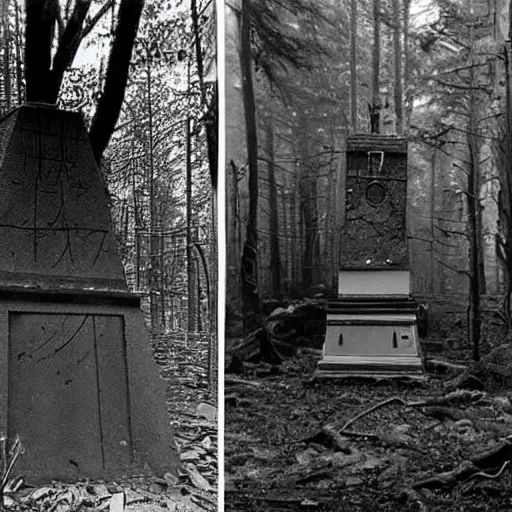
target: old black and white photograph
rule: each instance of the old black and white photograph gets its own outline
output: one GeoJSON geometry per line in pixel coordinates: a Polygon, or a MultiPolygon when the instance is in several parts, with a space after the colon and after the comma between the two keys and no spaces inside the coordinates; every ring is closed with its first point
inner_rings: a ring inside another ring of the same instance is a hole
{"type": "Polygon", "coordinates": [[[512,286],[512,74],[512,3],[506,0],[225,0],[225,34],[226,119],[225,128],[226,237],[224,489],[225,511],[418,511],[425,512],[510,510],[512,506],[511,298],[512,286]]]}
{"type": "Polygon", "coordinates": [[[217,510],[218,479],[217,426],[218,373],[217,298],[217,207],[216,198],[218,155],[217,10],[212,0],[1,0],[0,11],[0,509],[11,511],[122,511],[180,512],[217,510]]]}

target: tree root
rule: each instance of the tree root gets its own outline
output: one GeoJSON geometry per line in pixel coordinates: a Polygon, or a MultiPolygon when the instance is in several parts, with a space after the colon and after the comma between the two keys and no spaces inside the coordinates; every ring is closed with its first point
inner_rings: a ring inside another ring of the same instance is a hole
{"type": "Polygon", "coordinates": [[[242,371],[244,362],[257,362],[262,361],[270,364],[277,365],[281,364],[286,357],[278,351],[276,347],[265,328],[259,328],[248,335],[244,340],[231,350],[227,356],[232,359],[226,363],[226,373],[239,373],[242,371]]]}
{"type": "Polygon", "coordinates": [[[476,402],[484,397],[484,393],[478,391],[462,390],[457,390],[440,397],[434,397],[418,401],[412,401],[408,402],[398,397],[392,397],[381,402],[362,412],[344,424],[340,431],[341,435],[348,427],[361,418],[370,414],[376,410],[383,407],[394,403],[398,403],[406,407],[411,408],[433,407],[451,403],[459,403],[476,402]]]}
{"type": "Polygon", "coordinates": [[[503,464],[499,470],[496,474],[490,474],[484,471],[480,471],[470,476],[467,480],[469,480],[477,477],[481,477],[489,479],[496,479],[500,477],[504,470],[508,465],[512,461],[508,460],[503,463],[503,464]]]}
{"type": "MultiPolygon", "coordinates": [[[[454,420],[458,420],[466,417],[466,415],[456,410],[441,406],[446,404],[476,402],[480,400],[486,395],[482,392],[465,390],[457,390],[440,397],[433,397],[418,401],[406,401],[399,397],[392,397],[376,404],[358,414],[343,425],[337,433],[332,425],[326,425],[317,433],[311,436],[292,442],[291,444],[318,442],[325,445],[326,441],[331,446],[337,446],[340,451],[347,452],[348,448],[342,437],[361,437],[375,440],[379,440],[393,444],[399,444],[418,451],[423,452],[421,449],[392,435],[386,435],[349,430],[350,426],[360,419],[385,406],[397,403],[409,408],[417,409],[426,414],[440,419],[447,417],[454,420]]],[[[478,424],[480,427],[482,423],[488,423],[481,419],[478,424]]],[[[478,422],[478,419],[472,419],[473,422],[478,422]]]]}
{"type": "Polygon", "coordinates": [[[478,455],[468,461],[464,461],[451,471],[438,474],[418,482],[413,485],[413,489],[417,490],[424,488],[432,489],[441,488],[450,488],[457,484],[478,476],[482,476],[485,478],[498,478],[502,473],[512,459],[512,444],[508,441],[504,441],[497,446],[478,455]],[[496,474],[490,474],[489,471],[500,469],[496,474]]]}
{"type": "Polygon", "coordinates": [[[410,404],[402,399],[398,397],[393,397],[379,403],[364,411],[360,413],[356,416],[344,424],[341,430],[341,434],[348,429],[348,427],[361,418],[370,414],[376,410],[390,404],[395,403],[399,403],[405,406],[410,406],[410,404]]]}

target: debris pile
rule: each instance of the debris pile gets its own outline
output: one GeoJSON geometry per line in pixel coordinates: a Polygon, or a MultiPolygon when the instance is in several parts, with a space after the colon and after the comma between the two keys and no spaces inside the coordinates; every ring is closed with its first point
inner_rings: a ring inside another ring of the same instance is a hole
{"type": "Polygon", "coordinates": [[[167,380],[167,400],[171,415],[179,410],[193,411],[197,404],[207,398],[209,393],[208,386],[208,363],[209,335],[203,334],[171,333],[173,334],[160,334],[152,336],[152,340],[155,358],[160,367],[161,376],[167,380]]]}
{"type": "Polygon", "coordinates": [[[196,413],[183,413],[180,418],[174,421],[175,431],[174,437],[176,442],[185,473],[181,475],[191,495],[191,501],[209,510],[209,505],[216,509],[216,498],[218,475],[217,450],[217,411],[213,405],[201,402],[197,407],[196,413]]]}
{"type": "Polygon", "coordinates": [[[162,479],[150,479],[143,475],[123,479],[119,482],[80,482],[72,484],[55,482],[51,485],[37,488],[26,488],[4,493],[4,508],[11,511],[26,512],[44,511],[49,512],[67,512],[71,511],[94,512],[100,511],[117,512],[125,512],[149,510],[153,512],[181,512],[198,510],[189,496],[183,494],[177,490],[172,480],[162,479]]]}
{"type": "Polygon", "coordinates": [[[154,336],[153,343],[155,358],[161,367],[161,374],[167,382],[167,404],[178,452],[183,466],[183,472],[180,476],[180,484],[183,492],[190,494],[190,501],[203,509],[215,511],[218,475],[217,460],[217,408],[211,401],[215,397],[215,393],[208,393],[208,361],[209,337],[203,334],[174,333],[154,336]]]}

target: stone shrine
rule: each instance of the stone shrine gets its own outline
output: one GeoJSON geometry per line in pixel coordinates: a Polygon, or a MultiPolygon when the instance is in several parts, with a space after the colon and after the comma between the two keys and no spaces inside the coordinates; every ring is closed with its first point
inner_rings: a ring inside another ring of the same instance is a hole
{"type": "Polygon", "coordinates": [[[128,292],[121,261],[115,245],[105,188],[81,116],[46,105],[28,104],[11,112],[0,121],[0,334],[0,430],[12,437],[19,435],[26,451],[15,468],[31,482],[48,482],[54,479],[73,480],[84,478],[118,477],[150,469],[160,474],[178,469],[178,458],[173,447],[164,391],[143,321],[139,296],[128,292]]]}
{"type": "Polygon", "coordinates": [[[404,376],[423,379],[424,375],[417,337],[416,302],[411,298],[406,221],[407,174],[407,140],[395,136],[369,135],[350,136],[347,141],[347,171],[344,177],[344,192],[342,210],[340,261],[337,300],[328,304],[326,333],[322,359],[318,362],[317,375],[324,377],[357,376],[370,375],[374,377],[404,376]]]}

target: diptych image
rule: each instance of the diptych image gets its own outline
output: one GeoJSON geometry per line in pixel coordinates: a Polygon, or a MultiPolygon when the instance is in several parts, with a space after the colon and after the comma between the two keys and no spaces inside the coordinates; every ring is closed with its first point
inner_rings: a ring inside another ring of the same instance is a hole
{"type": "Polygon", "coordinates": [[[510,173],[512,138],[510,4],[507,0],[175,0],[3,0],[0,11],[0,508],[11,512],[175,511],[465,511],[510,509],[511,369],[512,195],[510,173]]]}

